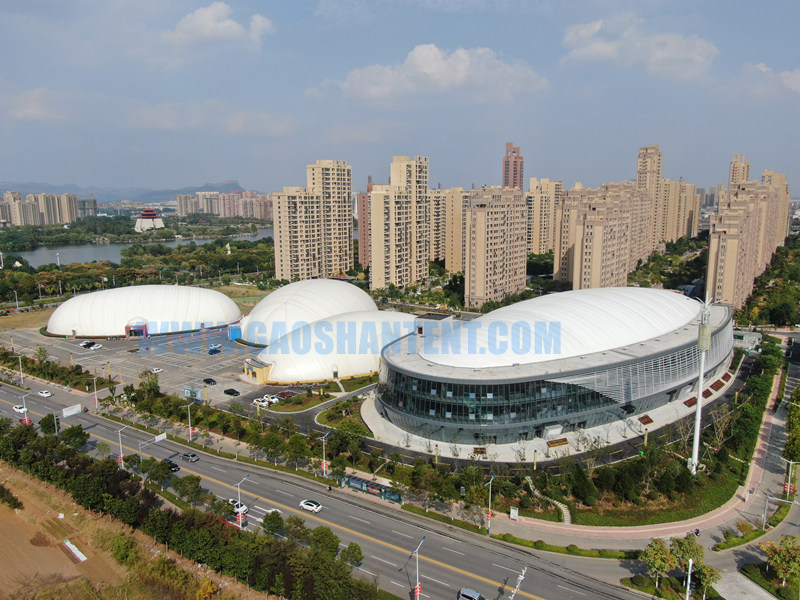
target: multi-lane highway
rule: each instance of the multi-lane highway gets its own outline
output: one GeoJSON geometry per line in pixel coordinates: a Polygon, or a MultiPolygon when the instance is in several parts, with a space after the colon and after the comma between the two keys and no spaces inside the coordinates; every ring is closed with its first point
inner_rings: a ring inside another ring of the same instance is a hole
{"type": "MultiPolygon", "coordinates": [[[[203,478],[203,488],[223,498],[236,498],[236,484],[249,474],[240,487],[242,501],[249,506],[247,528],[257,529],[266,511],[278,508],[284,518],[294,514],[302,516],[311,528],[321,525],[329,527],[339,536],[343,545],[356,541],[364,552],[364,561],[354,574],[377,582],[383,588],[401,597],[409,595],[416,581],[417,557],[409,556],[425,536],[419,555],[419,579],[422,584],[422,597],[431,599],[454,598],[461,587],[477,589],[489,600],[507,597],[516,584],[519,573],[528,566],[517,597],[539,599],[636,599],[636,594],[596,579],[588,574],[615,567],[614,563],[597,559],[573,559],[568,566],[551,561],[547,553],[538,553],[500,543],[459,529],[455,529],[337,490],[330,492],[321,484],[202,453],[198,462],[190,463],[178,459],[185,448],[170,441],[148,444],[142,451],[143,457],[170,458],[179,463],[181,470],[177,475],[195,474],[203,478]],[[306,498],[322,503],[322,511],[314,514],[301,510],[298,503],[306,498]]],[[[93,442],[105,442],[113,449],[119,448],[120,426],[93,413],[81,413],[63,420],[63,424],[79,424],[91,434],[93,442]]],[[[79,402],[75,395],[56,389],[51,398],[43,398],[34,393],[44,387],[34,383],[25,401],[35,424],[43,415],[79,402]]],[[[121,433],[123,453],[138,453],[141,444],[153,441],[154,436],[128,427],[121,433]]],[[[0,415],[17,420],[21,415],[12,412],[12,405],[21,404],[22,392],[4,385],[0,390],[0,415]]]]}

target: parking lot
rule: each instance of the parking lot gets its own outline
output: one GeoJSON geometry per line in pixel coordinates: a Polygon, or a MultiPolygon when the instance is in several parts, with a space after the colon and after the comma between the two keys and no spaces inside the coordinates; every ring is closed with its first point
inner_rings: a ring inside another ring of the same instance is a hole
{"type": "Polygon", "coordinates": [[[227,332],[223,331],[156,337],[143,340],[95,340],[103,346],[95,350],[81,347],[81,339],[48,338],[31,328],[0,333],[0,339],[6,347],[14,347],[14,352],[34,356],[38,346],[46,348],[50,359],[64,365],[79,364],[97,376],[112,376],[118,383],[117,394],[127,384],[138,385],[140,373],[161,369],[157,374],[162,391],[183,396],[185,387],[202,390],[209,403],[214,406],[227,407],[234,401],[246,406],[252,404],[252,399],[268,393],[277,393],[287,388],[255,386],[239,378],[245,358],[256,355],[260,349],[246,347],[227,339],[227,332]],[[225,395],[223,390],[233,388],[242,393],[238,398],[225,395]],[[209,355],[209,346],[220,345],[218,354],[209,355]],[[203,380],[209,378],[215,379],[216,385],[207,385],[203,380]]]}

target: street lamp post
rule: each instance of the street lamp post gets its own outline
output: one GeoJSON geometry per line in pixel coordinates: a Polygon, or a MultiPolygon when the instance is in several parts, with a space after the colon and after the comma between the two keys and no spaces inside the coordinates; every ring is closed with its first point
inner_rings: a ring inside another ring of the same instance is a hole
{"type": "Polygon", "coordinates": [[[29,392],[25,394],[22,397],[23,404],[25,417],[27,418],[27,409],[26,400],[27,396],[34,392],[29,392]]]}
{"type": "Polygon", "coordinates": [[[119,442],[119,458],[120,468],[124,470],[125,469],[124,462],[124,458],[121,434],[124,430],[132,425],[127,425],[118,430],[119,442]]]}
{"type": "Polygon", "coordinates": [[[57,266],[60,270],[60,254],[58,253],[56,253],[57,262],[57,266]]]}
{"type": "Polygon", "coordinates": [[[327,436],[332,432],[329,431],[322,436],[317,438],[322,440],[323,446],[323,458],[322,462],[323,478],[327,478],[327,462],[326,449],[325,451],[326,445],[326,440],[327,436]]]}
{"type": "Polygon", "coordinates": [[[491,485],[493,480],[496,475],[492,474],[488,483],[483,485],[489,487],[488,515],[487,524],[487,535],[490,535],[491,527],[492,514],[491,505],[492,496],[491,491],[491,485]]]}
{"type": "Polygon", "coordinates": [[[187,408],[188,412],[188,440],[191,444],[192,440],[193,432],[191,424],[191,407],[194,403],[194,401],[187,405],[183,406],[183,408],[187,408]]]}
{"type": "Polygon", "coordinates": [[[419,550],[422,544],[425,540],[427,536],[423,536],[415,550],[414,550],[409,557],[415,556],[416,560],[416,584],[414,590],[414,598],[418,598],[421,594],[421,587],[419,573],[419,550]]]}
{"type": "Polygon", "coordinates": [[[800,464],[800,461],[790,461],[786,459],[781,456],[778,457],[788,464],[788,481],[786,487],[786,498],[788,499],[790,495],[792,487],[791,481],[792,479],[792,472],[795,464],[800,464]]]}
{"type": "MultiPolygon", "coordinates": [[[[244,478],[240,482],[236,484],[237,490],[237,508],[241,508],[241,502],[240,485],[246,480],[250,477],[250,474],[246,474],[244,478]]],[[[242,529],[241,518],[241,513],[237,512],[237,523],[240,530],[242,529]]]]}
{"type": "Polygon", "coordinates": [[[699,462],[699,449],[701,433],[701,424],[705,360],[706,351],[710,349],[711,345],[711,328],[709,324],[709,309],[712,301],[706,301],[702,303],[701,316],[701,321],[698,330],[698,348],[700,356],[699,365],[697,399],[695,415],[693,445],[692,446],[692,454],[688,466],[692,475],[696,475],[699,462]]]}
{"type": "Polygon", "coordinates": [[[13,290],[13,292],[15,296],[15,301],[16,309],[18,312],[19,308],[19,305],[17,291],[15,290],[13,290]]]}
{"type": "Polygon", "coordinates": [[[93,377],[94,393],[94,401],[95,409],[97,412],[98,408],[98,400],[96,382],[98,376],[93,377]]]}
{"type": "Polygon", "coordinates": [[[20,387],[21,386],[22,386],[24,382],[22,367],[21,360],[22,356],[21,355],[17,355],[17,356],[19,363],[20,387]]]}
{"type": "Polygon", "coordinates": [[[41,284],[37,284],[38,286],[39,297],[40,301],[42,299],[41,284]]]}

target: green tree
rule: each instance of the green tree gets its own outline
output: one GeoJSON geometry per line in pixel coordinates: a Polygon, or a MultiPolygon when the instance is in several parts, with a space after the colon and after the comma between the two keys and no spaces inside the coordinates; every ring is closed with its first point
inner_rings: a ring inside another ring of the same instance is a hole
{"type": "Polygon", "coordinates": [[[282,572],[277,574],[270,588],[271,593],[278,596],[280,600],[284,600],[285,588],[284,575],[282,572]]]}
{"type": "Polygon", "coordinates": [[[96,453],[98,457],[102,460],[108,458],[110,455],[110,447],[107,443],[103,442],[98,442],[96,446],[96,453]]]}
{"type": "Polygon", "coordinates": [[[290,437],[286,445],[285,452],[287,460],[294,461],[295,470],[297,470],[299,460],[303,459],[309,455],[309,449],[307,444],[306,437],[299,433],[293,433],[290,437]]]}
{"type": "Polygon", "coordinates": [[[36,359],[40,365],[46,361],[49,355],[47,349],[42,346],[37,346],[35,353],[36,359]]]}
{"type": "Polygon", "coordinates": [[[363,560],[363,553],[360,547],[357,543],[351,542],[346,548],[342,550],[340,557],[342,560],[352,568],[360,565],[363,560]]]}
{"type": "Polygon", "coordinates": [[[651,538],[650,542],[642,551],[640,558],[645,564],[649,573],[655,576],[657,589],[659,586],[659,576],[668,572],[674,567],[675,562],[667,544],[662,538],[651,538]]]}
{"type": "Polygon", "coordinates": [[[42,433],[46,435],[50,435],[55,433],[56,429],[56,421],[57,417],[52,413],[47,413],[40,421],[39,426],[42,433]]]}
{"type": "Polygon", "coordinates": [[[310,531],[309,538],[311,548],[323,552],[333,558],[338,554],[340,540],[328,527],[320,526],[310,531]]]}
{"type": "Polygon", "coordinates": [[[172,472],[169,466],[164,462],[152,457],[142,460],[141,468],[141,472],[148,478],[162,486],[168,485],[172,477],[172,472]]]}
{"type": "Polygon", "coordinates": [[[759,545],[767,556],[767,561],[777,574],[783,581],[784,587],[787,579],[795,579],[800,577],[800,537],[791,535],[782,535],[777,544],[774,542],[764,542],[759,545]]]}
{"type": "Polygon", "coordinates": [[[284,528],[285,534],[287,539],[301,543],[305,543],[308,539],[309,535],[309,531],[304,522],[303,519],[296,515],[292,515],[285,520],[284,528]]]}
{"type": "Polygon", "coordinates": [[[276,509],[269,512],[265,515],[262,521],[262,527],[267,534],[272,535],[278,535],[284,528],[284,521],[279,511],[276,509]]]}
{"type": "Polygon", "coordinates": [[[722,576],[722,571],[704,563],[700,563],[695,571],[695,576],[699,587],[703,594],[702,598],[705,600],[708,589],[721,580],[722,576]]]}
{"type": "Polygon", "coordinates": [[[675,566],[685,573],[688,572],[688,567],[689,559],[693,559],[693,565],[698,566],[702,563],[704,555],[704,549],[697,541],[696,537],[692,532],[683,538],[674,537],[670,539],[670,550],[673,557],[675,566]]]}
{"type": "Polygon", "coordinates": [[[84,445],[90,439],[90,434],[83,430],[82,426],[78,425],[73,425],[63,430],[60,436],[62,443],[76,450],[84,445]]]}
{"type": "Polygon", "coordinates": [[[187,476],[175,478],[172,485],[177,493],[182,497],[183,497],[193,505],[197,504],[203,495],[203,491],[201,485],[201,478],[196,475],[187,475],[187,476]]]}

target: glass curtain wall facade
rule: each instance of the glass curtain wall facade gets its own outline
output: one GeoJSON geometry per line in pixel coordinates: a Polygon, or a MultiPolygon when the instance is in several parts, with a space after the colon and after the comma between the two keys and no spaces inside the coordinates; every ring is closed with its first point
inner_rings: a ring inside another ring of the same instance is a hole
{"type": "MultiPolygon", "coordinates": [[[[601,425],[651,410],[669,402],[696,394],[699,353],[696,342],[661,353],[587,372],[547,377],[543,375],[527,380],[515,380],[438,379],[425,373],[410,373],[392,364],[392,358],[384,353],[377,396],[379,408],[392,423],[413,434],[450,443],[510,443],[543,436],[549,431],[569,431],[601,425]]],[[[712,335],[712,345],[706,356],[705,380],[708,386],[727,369],[733,349],[732,322],[729,317],[712,335]]]]}

